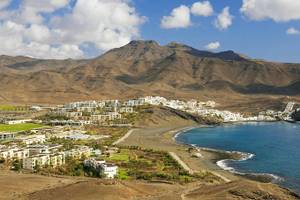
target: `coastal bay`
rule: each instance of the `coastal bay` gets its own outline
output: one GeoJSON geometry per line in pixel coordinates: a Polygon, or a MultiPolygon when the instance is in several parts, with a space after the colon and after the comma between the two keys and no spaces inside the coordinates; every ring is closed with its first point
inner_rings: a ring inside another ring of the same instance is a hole
{"type": "Polygon", "coordinates": [[[245,176],[249,178],[265,182],[272,182],[291,189],[299,193],[300,190],[299,185],[300,176],[299,165],[299,141],[300,140],[299,133],[300,125],[281,122],[275,123],[264,123],[243,123],[226,125],[214,127],[209,127],[191,130],[180,135],[176,139],[182,143],[191,144],[211,151],[228,153],[233,155],[235,154],[240,156],[227,157],[219,158],[219,160],[215,160],[219,167],[236,174],[245,176]]]}
{"type": "Polygon", "coordinates": [[[224,195],[229,196],[225,199],[232,199],[237,195],[258,197],[267,196],[271,198],[284,199],[299,199],[299,196],[291,191],[280,187],[275,184],[271,183],[264,178],[258,177],[241,176],[222,169],[216,165],[217,161],[225,159],[239,159],[241,154],[234,154],[223,151],[215,151],[211,149],[206,149],[196,148],[192,146],[176,140],[176,136],[179,137],[187,132],[207,127],[207,125],[200,125],[189,121],[175,121],[167,123],[159,124],[153,126],[141,127],[132,132],[133,133],[120,144],[126,146],[137,146],[176,153],[176,154],[188,167],[194,171],[199,172],[207,171],[213,175],[217,181],[212,184],[202,181],[192,184],[186,185],[182,196],[187,199],[217,199],[222,197],[224,199],[224,195]],[[194,156],[196,152],[200,156],[194,156]],[[247,191],[242,188],[248,188],[247,191]],[[206,191],[211,191],[208,193],[204,192],[206,191]]]}

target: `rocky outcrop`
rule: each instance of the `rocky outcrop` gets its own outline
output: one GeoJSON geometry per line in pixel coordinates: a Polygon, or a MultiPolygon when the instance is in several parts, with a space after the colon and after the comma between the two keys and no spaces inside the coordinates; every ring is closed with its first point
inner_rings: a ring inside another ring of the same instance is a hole
{"type": "Polygon", "coordinates": [[[295,121],[300,121],[300,109],[297,109],[297,110],[293,112],[292,117],[295,121]]]}

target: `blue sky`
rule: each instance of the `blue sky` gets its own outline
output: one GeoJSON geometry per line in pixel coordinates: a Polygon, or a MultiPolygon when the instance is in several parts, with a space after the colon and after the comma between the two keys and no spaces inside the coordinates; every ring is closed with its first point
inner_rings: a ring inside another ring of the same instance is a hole
{"type": "Polygon", "coordinates": [[[110,49],[124,45],[133,39],[155,40],[163,45],[173,41],[184,43],[199,49],[207,49],[213,51],[233,50],[251,57],[264,59],[272,61],[293,62],[300,62],[300,0],[208,0],[209,4],[213,8],[213,12],[205,16],[200,13],[197,17],[191,10],[195,3],[202,3],[206,1],[188,0],[161,0],[157,1],[149,0],[53,0],[46,1],[38,0],[1,0],[0,5],[0,41],[3,45],[0,49],[0,54],[15,55],[22,55],[43,58],[54,58],[61,59],[68,58],[93,57],[110,49]],[[224,7],[228,7],[229,15],[233,17],[228,24],[221,28],[216,27],[215,22],[219,15],[224,12],[224,7]],[[172,17],[172,11],[180,6],[185,13],[179,17],[190,15],[189,22],[172,17]],[[167,23],[172,25],[162,25],[164,17],[168,19],[167,23]],[[218,44],[216,46],[208,47],[210,43],[218,44]],[[244,12],[239,11],[244,6],[244,12]],[[291,34],[286,34],[289,28],[291,34]]]}
{"type": "Polygon", "coordinates": [[[138,11],[149,18],[147,22],[142,27],[141,34],[144,39],[153,39],[158,41],[162,44],[165,44],[171,41],[176,41],[184,43],[200,49],[204,49],[204,46],[210,42],[215,41],[219,41],[221,45],[220,51],[227,50],[232,50],[249,56],[255,58],[260,58],[275,61],[296,62],[300,62],[300,35],[290,35],[286,34],[286,30],[291,27],[300,28],[300,21],[280,22],[275,22],[271,19],[267,19],[262,21],[253,21],[246,18],[239,12],[243,2],[240,0],[212,0],[210,1],[213,6],[216,13],[210,17],[203,17],[193,16],[192,19],[194,25],[185,29],[172,29],[164,30],[160,28],[160,21],[162,16],[168,15],[173,8],[182,5],[191,5],[198,1],[190,0],[174,0],[170,1],[166,0],[161,0],[160,3],[153,3],[153,1],[143,0],[134,0],[138,11]],[[221,12],[225,6],[229,6],[231,14],[234,16],[233,25],[225,31],[220,31],[213,26],[214,19],[217,12],[221,12]]]}

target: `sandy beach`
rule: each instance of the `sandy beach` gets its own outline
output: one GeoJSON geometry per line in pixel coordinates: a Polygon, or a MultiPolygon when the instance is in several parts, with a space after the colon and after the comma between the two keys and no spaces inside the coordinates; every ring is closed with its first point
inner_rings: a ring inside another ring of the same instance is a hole
{"type": "MultiPolygon", "coordinates": [[[[182,167],[193,173],[206,171],[210,172],[219,178],[219,184],[224,186],[223,190],[228,192],[228,188],[225,186],[233,185],[238,188],[237,183],[241,186],[245,184],[250,184],[247,186],[261,189],[268,188],[268,190],[275,190],[274,194],[280,194],[283,190],[285,194],[291,192],[271,183],[270,177],[260,176],[243,175],[243,176],[226,171],[219,167],[216,163],[221,160],[230,159],[234,159],[238,160],[241,159],[242,154],[231,152],[219,151],[211,149],[193,147],[193,152],[197,152],[199,156],[198,157],[192,156],[192,153],[188,150],[193,146],[178,143],[175,138],[184,132],[193,128],[198,128],[205,125],[201,125],[185,121],[181,122],[177,121],[175,123],[159,126],[140,128],[131,132],[130,136],[123,140],[119,145],[130,146],[140,146],[144,148],[148,148],[170,152],[176,156],[172,157],[176,160],[180,159],[178,163],[183,162],[182,167]]],[[[296,196],[295,199],[299,198],[295,193],[290,193],[296,196]]],[[[285,197],[282,199],[289,199],[289,197],[285,197]]],[[[203,195],[201,199],[205,199],[203,195]]],[[[207,185],[204,182],[203,185],[207,185]]],[[[194,188],[195,191],[198,190],[194,188]]],[[[187,199],[186,197],[182,199],[187,199]]]]}
{"type": "Polygon", "coordinates": [[[189,124],[179,123],[175,123],[171,126],[156,127],[148,128],[143,128],[135,129],[131,134],[131,135],[121,142],[120,141],[119,145],[130,146],[140,146],[144,148],[151,148],[156,150],[160,150],[175,153],[193,172],[200,172],[204,170],[209,171],[222,178],[224,182],[234,181],[240,178],[232,174],[223,170],[214,164],[216,160],[222,159],[218,153],[199,149],[200,153],[203,157],[194,157],[187,151],[192,146],[177,143],[174,137],[178,134],[186,131],[192,128],[199,127],[199,125],[191,123],[189,124]]]}

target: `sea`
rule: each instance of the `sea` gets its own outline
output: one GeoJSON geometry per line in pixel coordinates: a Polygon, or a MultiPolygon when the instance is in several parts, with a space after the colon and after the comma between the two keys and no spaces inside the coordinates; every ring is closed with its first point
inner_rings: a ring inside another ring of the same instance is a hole
{"type": "Polygon", "coordinates": [[[277,122],[268,123],[264,122],[252,122],[248,123],[226,124],[226,125],[192,129],[176,136],[176,140],[179,142],[205,148],[209,148],[218,150],[235,151],[242,153],[245,156],[240,161],[226,160],[221,160],[216,163],[220,167],[231,172],[241,174],[265,175],[272,177],[273,182],[282,186],[290,189],[299,194],[300,194],[300,124],[297,123],[277,122]]]}

